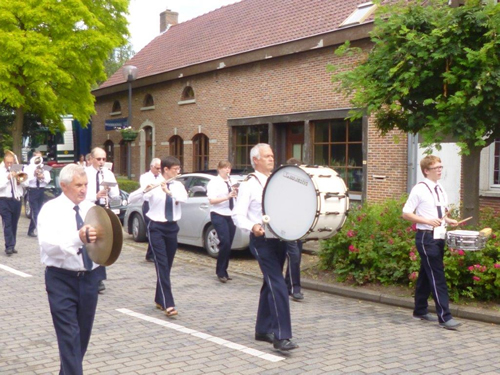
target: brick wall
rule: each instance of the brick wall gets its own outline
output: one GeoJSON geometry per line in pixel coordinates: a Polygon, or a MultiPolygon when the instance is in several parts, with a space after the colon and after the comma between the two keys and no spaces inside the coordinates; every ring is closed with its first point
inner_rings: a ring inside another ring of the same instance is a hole
{"type": "MultiPolygon", "coordinates": [[[[210,138],[210,168],[215,168],[220,159],[228,159],[228,119],[235,118],[288,114],[292,113],[349,108],[349,102],[342,94],[335,93],[330,74],[326,69],[328,63],[351,66],[357,62],[354,57],[337,58],[334,54],[334,48],[325,48],[290,56],[271,59],[234,68],[230,68],[133,90],[133,127],[137,129],[143,123],[154,124],[155,156],[160,157],[168,154],[168,139],[176,133],[188,142],[200,131],[210,138]],[[196,103],[180,105],[182,91],[188,85],[194,88],[196,103]],[[146,94],[151,94],[155,102],[155,110],[140,111],[146,94]]],[[[385,137],[379,136],[373,126],[369,124],[368,157],[368,200],[377,200],[388,197],[399,196],[406,188],[406,137],[396,131],[385,137]],[[384,181],[372,180],[374,174],[387,176],[384,181]]],[[[120,94],[98,98],[96,105],[97,114],[93,118],[93,138],[95,145],[102,145],[108,137],[117,145],[122,137],[118,132],[105,132],[104,119],[114,118],[109,115],[114,101],[120,100],[122,114],[115,117],[126,117],[128,113],[126,90],[120,94]]],[[[139,174],[140,151],[137,140],[132,150],[132,169],[135,175],[139,174]]],[[[184,144],[184,171],[189,172],[192,167],[192,144],[184,144]]],[[[119,163],[119,149],[115,148],[115,163],[119,163]]],[[[357,45],[367,49],[368,44],[365,42],[357,45]]]]}

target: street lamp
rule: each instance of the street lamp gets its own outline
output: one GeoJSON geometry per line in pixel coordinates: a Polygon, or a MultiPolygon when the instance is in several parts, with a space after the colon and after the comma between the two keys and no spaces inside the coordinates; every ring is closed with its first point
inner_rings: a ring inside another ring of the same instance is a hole
{"type": "MultiPolygon", "coordinates": [[[[122,68],[124,78],[128,83],[128,115],[127,124],[129,128],[132,128],[132,83],[137,77],[137,67],[130,65],[126,65],[122,68]]],[[[131,141],[127,141],[127,173],[128,179],[131,179],[131,141]]]]}

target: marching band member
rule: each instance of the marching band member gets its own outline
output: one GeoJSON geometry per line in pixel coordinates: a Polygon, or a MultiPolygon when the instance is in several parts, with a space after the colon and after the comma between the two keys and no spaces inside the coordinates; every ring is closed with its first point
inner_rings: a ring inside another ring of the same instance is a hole
{"type": "MultiPolygon", "coordinates": [[[[149,186],[161,183],[164,179],[161,174],[161,159],[157,158],[153,158],[150,164],[150,171],[147,172],[141,175],[139,181],[140,185],[140,189],[143,191],[149,186]]],[[[144,220],[147,228],[150,219],[146,216],[149,209],[149,202],[144,198],[142,209],[144,220]]],[[[154,262],[150,244],[148,244],[147,252],[145,257],[146,261],[154,262]]]]}
{"type": "Polygon", "coordinates": [[[416,284],[415,299],[415,305],[413,313],[413,318],[428,321],[439,321],[440,326],[446,329],[454,330],[462,324],[453,319],[449,307],[449,299],[443,262],[445,242],[444,237],[444,223],[456,226],[458,221],[446,217],[447,207],[447,196],[442,187],[438,182],[441,177],[443,166],[439,157],[432,155],[428,155],[420,161],[420,166],[425,179],[414,186],[403,209],[403,218],[416,224],[417,230],[415,243],[421,260],[419,273],[416,284]],[[438,319],[428,313],[428,299],[431,293],[435,302],[438,319]],[[440,228],[443,235],[438,235],[440,228]]]}
{"type": "Polygon", "coordinates": [[[231,216],[237,194],[237,189],[233,188],[230,180],[231,164],[229,161],[221,161],[217,166],[218,176],[210,181],[207,186],[207,195],[211,205],[210,212],[211,221],[217,233],[219,241],[219,253],[217,259],[216,270],[216,274],[219,280],[224,283],[231,279],[227,272],[232,243],[235,235],[235,226],[231,216]]]}
{"type": "MultiPolygon", "coordinates": [[[[85,169],[87,175],[88,181],[86,200],[103,207],[107,205],[109,197],[116,198],[120,196],[118,184],[112,187],[106,187],[101,185],[102,181],[116,182],[116,179],[112,171],[104,167],[106,160],[106,152],[102,148],[96,147],[91,152],[91,166],[85,169]]],[[[101,282],[107,278],[105,266],[101,266],[99,270],[102,274],[102,278],[99,286],[99,292],[105,291],[105,286],[103,282],[101,282]]]]}
{"type": "Polygon", "coordinates": [[[42,263],[46,266],[45,277],[45,282],[51,314],[57,338],[60,357],[60,374],[67,375],[79,375],[83,374],[82,362],[89,343],[97,305],[98,295],[98,286],[101,276],[98,271],[99,266],[91,261],[84,244],[95,242],[96,238],[96,230],[89,225],[84,225],[83,221],[88,211],[94,204],[86,200],[87,178],[84,168],[75,164],[69,164],[62,169],[60,175],[60,185],[63,192],[60,196],[46,203],[43,207],[38,218],[38,237],[42,263]],[[86,231],[88,227],[88,238],[86,231]]]}
{"type": "Polygon", "coordinates": [[[151,189],[144,194],[145,198],[149,201],[149,210],[147,214],[150,220],[148,227],[148,236],[154,259],[157,277],[157,281],[155,299],[156,307],[161,310],[165,311],[166,316],[170,317],[178,314],[176,309],[171,287],[170,274],[177,248],[177,236],[179,229],[177,222],[181,217],[181,203],[187,201],[187,193],[184,186],[181,182],[172,180],[180,173],[180,161],[171,155],[161,160],[161,167],[162,175],[165,180],[160,186],[151,189]]]}
{"type": "Polygon", "coordinates": [[[37,219],[44,202],[44,192],[47,185],[51,180],[50,172],[43,169],[43,159],[41,151],[35,151],[33,156],[30,161],[30,164],[24,169],[28,176],[27,182],[27,196],[31,211],[29,228],[28,231],[28,236],[33,237],[37,236],[35,232],[37,225],[37,219]]]}
{"type": "Polygon", "coordinates": [[[3,162],[0,165],[0,215],[2,219],[5,243],[5,253],[10,256],[19,252],[15,248],[16,244],[17,228],[22,206],[21,200],[23,196],[23,187],[16,180],[16,173],[9,170],[17,159],[14,153],[6,150],[3,162]]]}
{"type": "Polygon", "coordinates": [[[248,180],[242,183],[239,188],[238,197],[233,213],[233,219],[237,227],[250,232],[250,251],[257,260],[263,274],[263,285],[261,289],[255,331],[255,340],[272,343],[275,349],[286,351],[298,348],[297,344],[291,340],[292,334],[289,299],[287,287],[283,275],[283,267],[286,256],[286,243],[274,238],[268,238],[262,223],[262,198],[263,190],[274,167],[274,157],[271,147],[266,144],[258,144],[250,150],[251,163],[255,171],[248,180]]]}

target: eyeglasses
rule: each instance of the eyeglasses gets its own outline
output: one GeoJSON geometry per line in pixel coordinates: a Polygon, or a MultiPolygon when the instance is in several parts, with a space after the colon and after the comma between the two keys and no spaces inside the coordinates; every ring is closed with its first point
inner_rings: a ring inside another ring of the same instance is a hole
{"type": "Polygon", "coordinates": [[[443,170],[444,167],[442,166],[436,166],[438,167],[428,168],[430,170],[443,170]]]}
{"type": "Polygon", "coordinates": [[[105,158],[94,158],[98,161],[104,161],[107,159],[105,158]]]}

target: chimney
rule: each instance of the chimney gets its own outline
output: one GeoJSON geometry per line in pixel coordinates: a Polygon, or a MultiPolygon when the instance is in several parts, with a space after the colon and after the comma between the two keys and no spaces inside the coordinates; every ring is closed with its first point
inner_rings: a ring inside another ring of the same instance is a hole
{"type": "Polygon", "coordinates": [[[164,12],[160,13],[160,33],[162,33],[168,29],[171,26],[178,24],[178,14],[177,12],[173,12],[169,9],[166,9],[164,12]]]}

